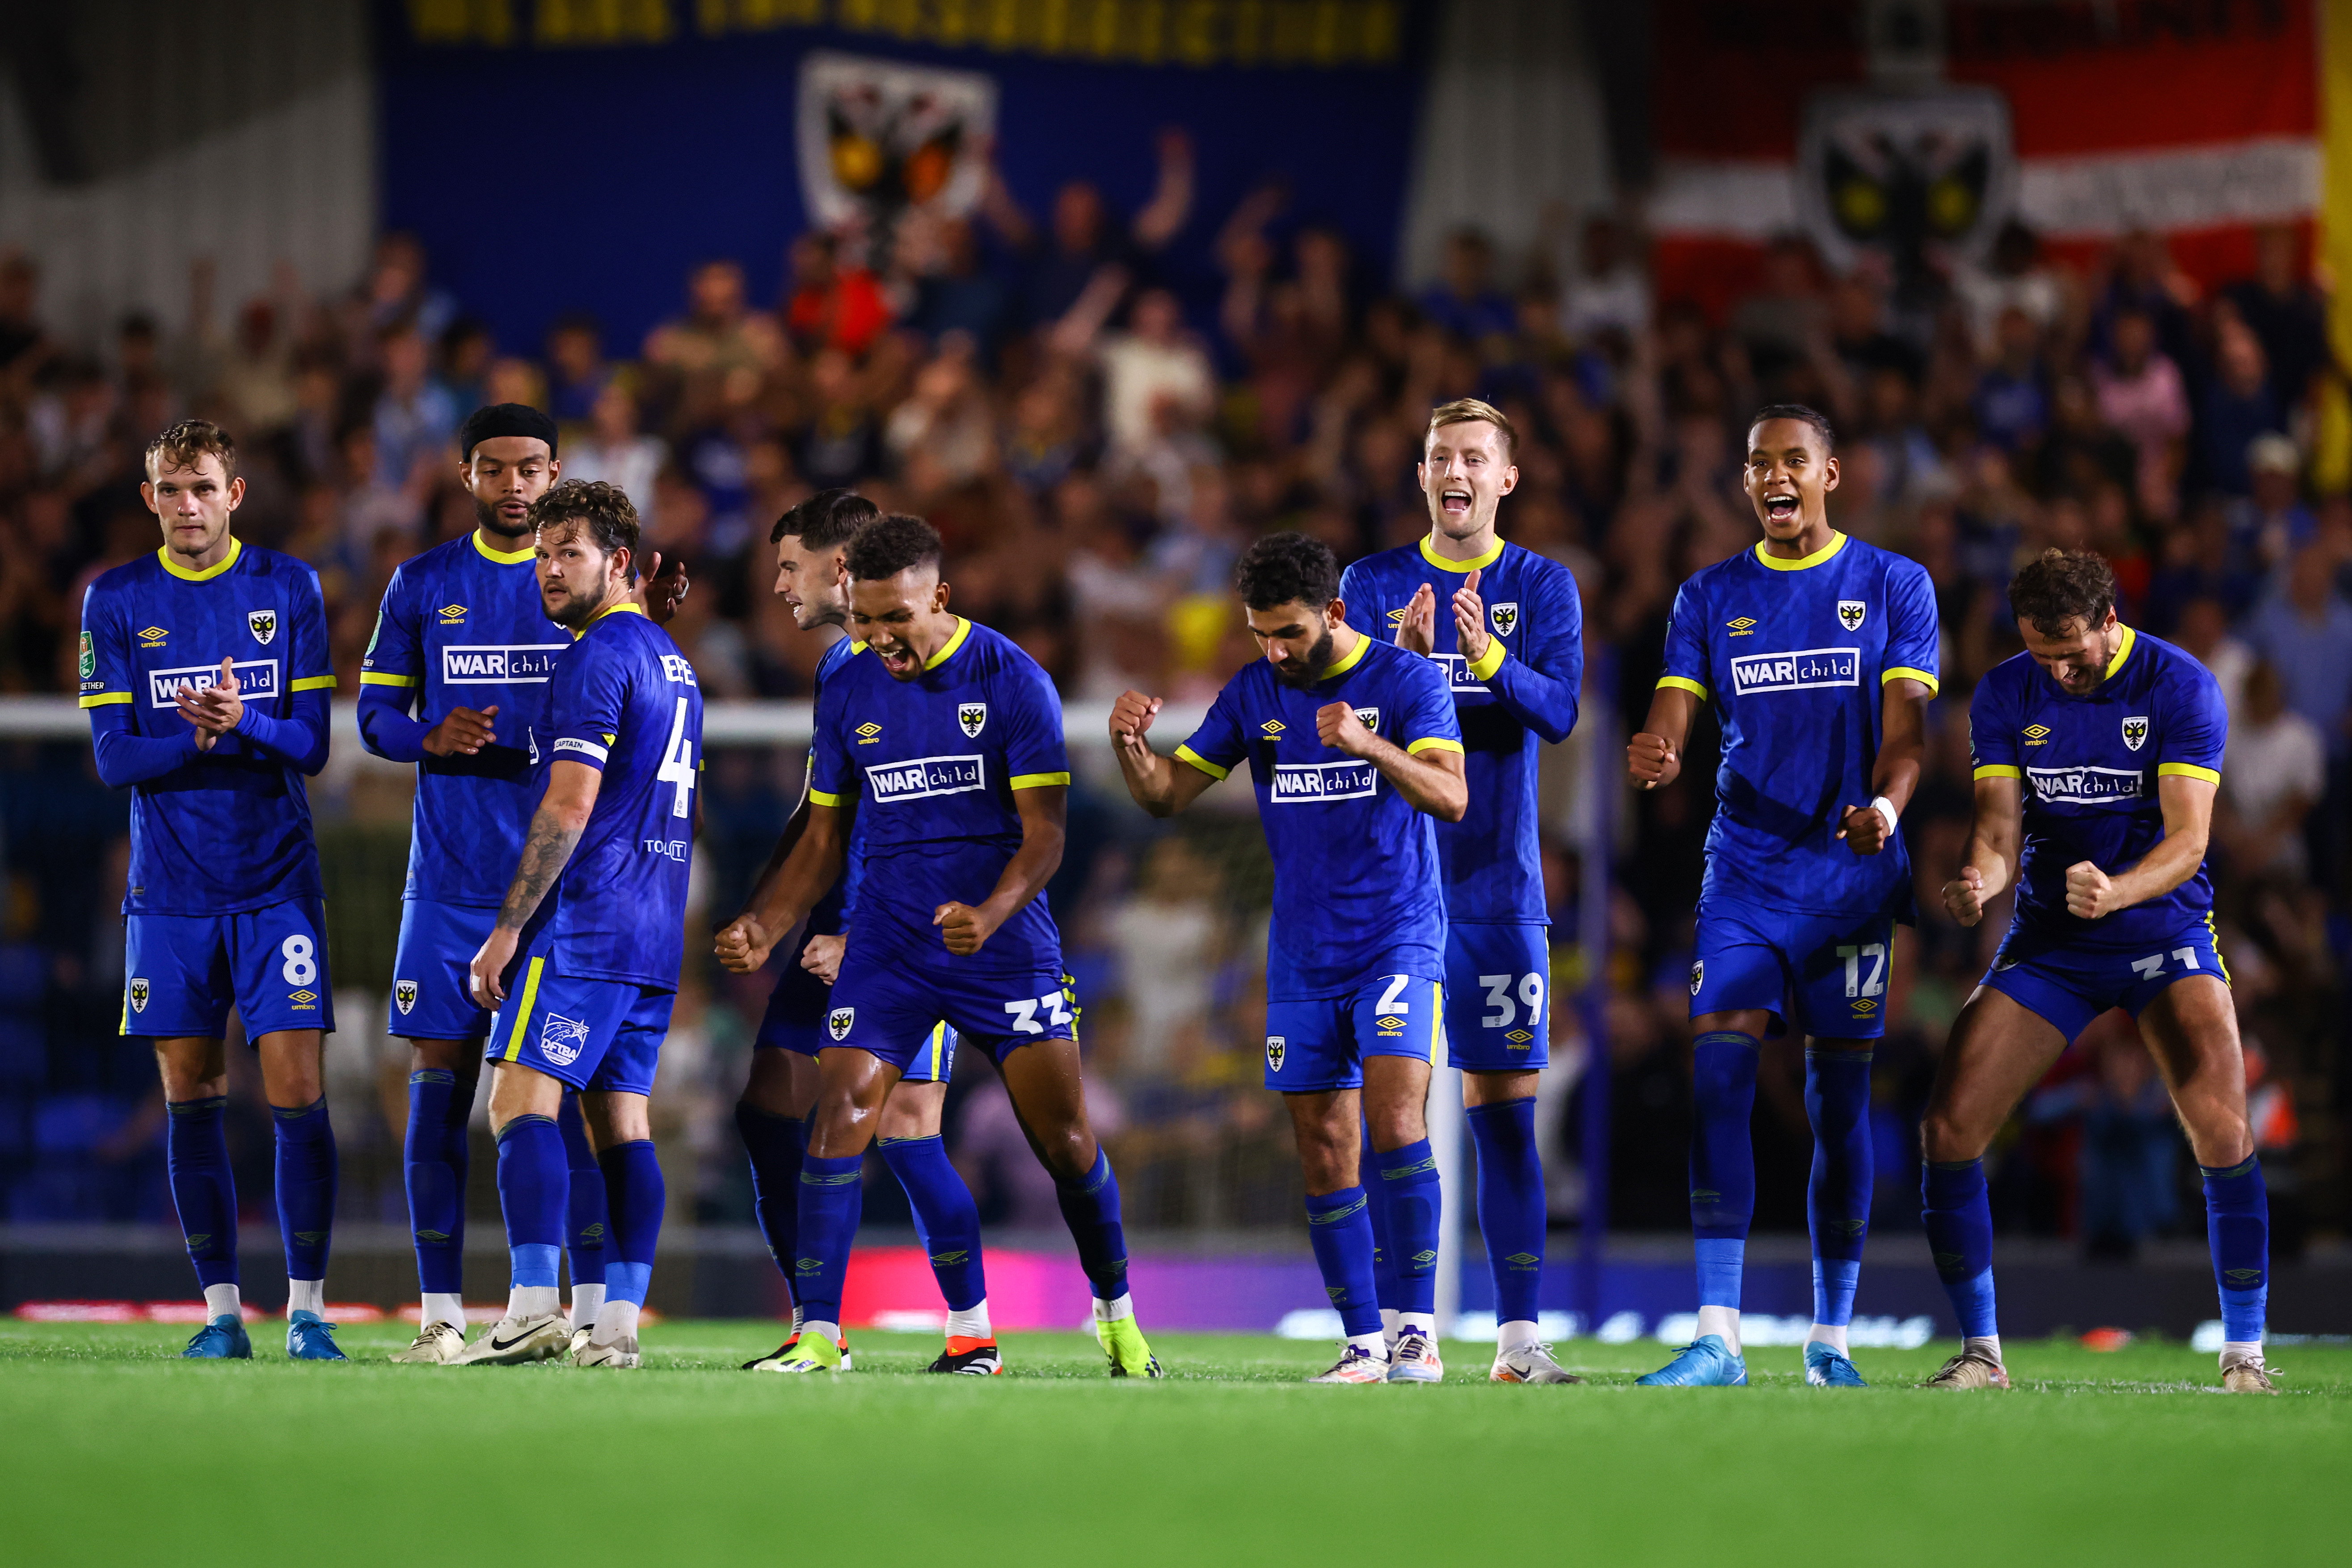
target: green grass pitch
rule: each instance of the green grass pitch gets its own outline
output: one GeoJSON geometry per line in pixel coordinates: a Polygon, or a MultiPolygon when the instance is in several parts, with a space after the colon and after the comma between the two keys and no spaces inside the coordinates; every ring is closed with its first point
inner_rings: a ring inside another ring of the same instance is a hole
{"type": "Polygon", "coordinates": [[[0,1323],[0,1560],[19,1563],[579,1564],[1129,1564],[1616,1563],[2136,1564],[2345,1563],[2345,1478],[2352,1464],[2352,1350],[2282,1350],[2283,1398],[2221,1396],[2212,1358],[2164,1343],[2094,1355],[2067,1342],[2012,1345],[2013,1393],[1933,1395],[1912,1388],[1952,1347],[1857,1352],[1869,1391],[1808,1389],[1794,1349],[1752,1349],[1748,1390],[1636,1390],[1630,1378],[1663,1362],[1661,1346],[1572,1342],[1559,1350],[1590,1387],[1488,1386],[1480,1346],[1451,1346],[1444,1387],[1307,1388],[1329,1348],[1253,1336],[1156,1335],[1169,1379],[1113,1384],[1089,1341],[1075,1334],[1006,1335],[1009,1374],[985,1382],[919,1375],[937,1346],[926,1336],[857,1334],[858,1371],[836,1380],[750,1376],[735,1368],[777,1339],[773,1324],[688,1321],[649,1327],[646,1371],[602,1376],[553,1366],[464,1371],[383,1364],[411,1331],[392,1323],[342,1329],[351,1365],[289,1364],[278,1324],[255,1324],[252,1363],[184,1363],[184,1327],[0,1323]]]}

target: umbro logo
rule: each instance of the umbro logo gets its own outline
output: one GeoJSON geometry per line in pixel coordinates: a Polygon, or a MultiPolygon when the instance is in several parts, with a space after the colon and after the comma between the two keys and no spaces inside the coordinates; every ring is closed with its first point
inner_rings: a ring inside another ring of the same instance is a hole
{"type": "Polygon", "coordinates": [[[2030,743],[2038,744],[2042,742],[2052,732],[2049,727],[2037,723],[2022,729],[2021,733],[2030,743]]]}
{"type": "Polygon", "coordinates": [[[1379,1027],[1383,1033],[1394,1033],[1402,1029],[1405,1020],[1393,1016],[1384,1016],[1376,1021],[1379,1027]]]}
{"type": "Polygon", "coordinates": [[[134,634],[141,638],[142,647],[157,647],[162,645],[170,633],[165,629],[152,626],[134,634]]]}
{"type": "Polygon", "coordinates": [[[858,726],[855,731],[859,738],[858,744],[869,744],[877,742],[882,731],[882,726],[876,722],[870,721],[858,726]]]}
{"type": "Polygon", "coordinates": [[[1408,612],[1408,607],[1399,607],[1387,612],[1387,618],[1391,626],[1401,626],[1408,612]]]}
{"type": "Polygon", "coordinates": [[[1286,727],[1277,719],[1265,721],[1261,726],[1262,732],[1268,736],[1276,736],[1283,732],[1286,727]]]}
{"type": "Polygon", "coordinates": [[[1523,1047],[1533,1040],[1533,1035],[1526,1029],[1513,1029],[1505,1035],[1506,1040],[1523,1047]]]}
{"type": "Polygon", "coordinates": [[[1734,636],[1741,636],[1749,635],[1758,624],[1754,618],[1744,616],[1725,623],[1734,636]]]}
{"type": "Polygon", "coordinates": [[[467,607],[462,605],[452,604],[440,608],[438,614],[442,625],[453,625],[462,622],[467,612],[467,607]]]}

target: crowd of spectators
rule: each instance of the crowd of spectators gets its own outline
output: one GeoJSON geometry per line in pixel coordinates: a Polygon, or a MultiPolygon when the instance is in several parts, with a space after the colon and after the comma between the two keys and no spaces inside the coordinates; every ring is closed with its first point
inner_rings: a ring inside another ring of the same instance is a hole
{"type": "MultiPolygon", "coordinates": [[[[738,259],[712,258],[686,278],[678,311],[636,343],[566,315],[538,342],[502,341],[439,287],[417,242],[390,234],[353,287],[282,275],[269,297],[220,302],[200,269],[184,332],[132,315],[110,344],[64,344],[45,333],[31,265],[0,258],[0,689],[68,691],[81,586],[156,542],[134,487],[146,435],[184,413],[215,417],[237,436],[249,489],[238,531],[315,565],[347,694],[396,563],[473,527],[450,437],[476,404],[524,401],[558,416],[566,476],[611,479],[637,500],[654,548],[687,558],[697,585],[674,628],[712,699],[804,698],[818,647],[769,596],[768,523],[813,488],[845,483],[935,522],[949,542],[955,607],[1018,638],[1077,704],[1132,687],[1202,701],[1253,651],[1228,589],[1234,556],[1266,530],[1303,529],[1349,559],[1426,530],[1412,468],[1428,408],[1460,395],[1496,403],[1522,434],[1505,534],[1572,567],[1588,609],[1593,765],[1613,784],[1624,728],[1645,710],[1675,586],[1758,537],[1738,481],[1748,411],[1767,401],[1814,404],[1840,431],[1836,525],[1928,567],[1945,626],[1928,773],[1903,825],[1916,865],[1920,924],[1901,942],[1879,1074],[1880,1222],[1916,1224],[1914,1125],[1938,1049],[2000,926],[1958,929],[1935,893],[1960,857],[1970,804],[1967,715],[1972,683],[2019,646],[2002,590],[2015,564],[2049,544],[2097,550],[2114,564],[2129,622],[2186,646],[2222,681],[2233,717],[2212,856],[2283,1249],[2348,1218],[2336,1128],[2346,1095],[2347,820],[2352,816],[2352,502],[2314,481],[2331,363],[2302,231],[2264,232],[2253,275],[2206,290],[2175,269],[2160,236],[2132,235],[2086,269],[2054,264],[2023,228],[1923,290],[1870,266],[1831,277],[1803,239],[1780,241],[1727,312],[1654,297],[1638,226],[1612,215],[1551,224],[1534,255],[1505,256],[1465,230],[1428,287],[1397,292],[1336,231],[1297,220],[1273,184],[1223,215],[1194,211],[1189,146],[1168,135],[1152,198],[1132,213],[1073,183],[1039,220],[996,182],[971,216],[907,212],[885,238],[811,233],[793,242],[778,295],[755,299],[738,259]],[[1180,277],[1165,261],[1175,235],[1213,222],[1217,277],[1180,277]]],[[[1282,1128],[1255,1083],[1267,878],[1252,822],[1212,816],[1170,835],[1082,786],[1055,903],[1085,989],[1098,1100],[1143,1224],[1283,1224],[1292,1210],[1282,1128]]],[[[0,946],[0,1098],[24,1112],[0,1149],[23,1218],[70,1202],[33,1175],[43,1137],[111,1172],[134,1170],[152,1137],[135,1054],[111,1058],[110,905],[71,891],[59,832],[119,835],[121,806],[101,796],[58,828],[73,760],[23,747],[5,784],[11,899],[0,946]]],[[[1672,1231],[1684,1226],[1687,952],[1714,770],[1705,732],[1676,785],[1622,801],[1607,968],[1595,979],[1612,1073],[1614,1223],[1672,1231]]],[[[1995,1183],[2003,1224],[2123,1253],[2195,1220],[2186,1170],[2144,1047],[2117,1014],[2070,1052],[2003,1140],[1995,1183]]],[[[698,973],[680,1022],[704,1215],[744,1213],[723,1110],[758,994],[698,973]]],[[[793,759],[744,750],[715,757],[704,840],[714,908],[734,895],[792,802],[793,759]]],[[[958,1089],[954,1141],[995,1219],[1051,1211],[985,1071],[958,1089]]],[[[1807,1147],[1798,1055],[1769,1051],[1759,1119],[1759,1227],[1800,1230],[1807,1147]]],[[[1551,793],[1556,974],[1563,995],[1586,979],[1569,786],[1551,793]]],[[[1567,1068],[1546,1103],[1559,1217],[1574,1217],[1583,1124],[1567,1068]]],[[[1579,1015],[1561,1009],[1555,1045],[1579,1060],[1579,1015]]],[[[394,1175],[369,1204],[397,1216],[394,1175]]]]}

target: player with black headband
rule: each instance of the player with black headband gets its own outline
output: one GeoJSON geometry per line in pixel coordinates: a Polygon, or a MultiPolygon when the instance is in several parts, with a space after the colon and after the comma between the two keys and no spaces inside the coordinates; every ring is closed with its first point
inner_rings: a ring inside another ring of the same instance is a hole
{"type": "MultiPolygon", "coordinates": [[[[422,1319],[416,1341],[394,1361],[439,1364],[464,1348],[461,1279],[467,1158],[467,1130],[491,1016],[469,996],[467,967],[490,930],[538,797],[532,776],[544,757],[551,670],[572,635],[547,619],[536,579],[530,509],[560,475],[557,426],[545,413],[520,404],[480,407],[461,427],[459,479],[476,502],[477,529],[403,563],[389,584],[363,666],[358,716],[363,742],[373,753],[419,769],[388,1028],[411,1047],[410,1106],[404,1163],[421,1287],[422,1319]]],[[[602,1297],[603,1184],[574,1105],[567,1103],[562,1121],[572,1158],[572,1257],[575,1328],[592,1321],[602,1297]]],[[[646,577],[646,606],[666,622],[687,585],[676,563],[658,584],[646,577]]]]}

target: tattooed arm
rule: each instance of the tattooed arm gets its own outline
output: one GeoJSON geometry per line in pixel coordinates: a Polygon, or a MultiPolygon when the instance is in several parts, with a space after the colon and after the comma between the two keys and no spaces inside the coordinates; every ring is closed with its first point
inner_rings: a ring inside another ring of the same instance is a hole
{"type": "Polygon", "coordinates": [[[504,974],[512,962],[521,931],[559,879],[583,832],[599,792],[603,774],[599,769],[582,763],[559,759],[551,764],[548,789],[531,822],[520,858],[499,912],[495,928],[471,963],[469,984],[475,1002],[488,1007],[506,999],[504,974]]]}

